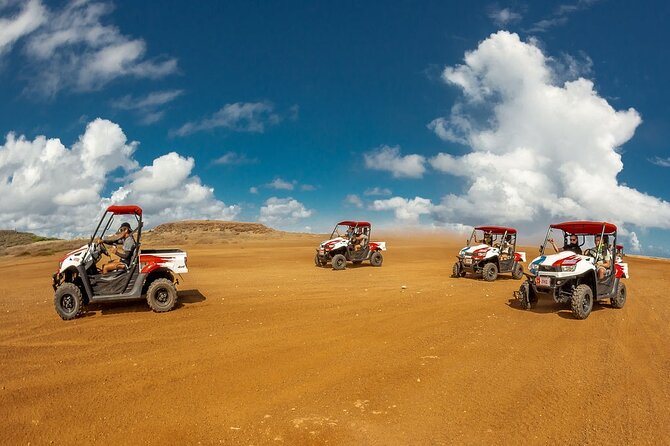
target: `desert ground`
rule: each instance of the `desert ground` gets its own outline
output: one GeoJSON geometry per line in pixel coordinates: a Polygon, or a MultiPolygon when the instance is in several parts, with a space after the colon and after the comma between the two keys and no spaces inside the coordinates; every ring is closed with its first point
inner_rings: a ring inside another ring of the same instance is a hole
{"type": "MultiPolygon", "coordinates": [[[[54,311],[51,278],[63,253],[44,256],[0,256],[0,444],[264,444],[407,445],[472,444],[651,445],[670,444],[670,298],[670,262],[627,256],[632,277],[626,281],[629,299],[622,310],[599,304],[587,320],[574,320],[569,309],[541,299],[536,309],[524,312],[511,298],[521,282],[504,276],[491,284],[475,278],[450,278],[451,266],[463,240],[433,233],[410,237],[386,234],[387,249],[381,269],[365,264],[342,271],[314,267],[314,250],[321,236],[261,234],[251,238],[199,240],[192,235],[179,243],[143,245],[147,247],[181,247],[188,251],[189,273],[179,280],[179,303],[173,311],[161,314],[151,312],[145,302],[117,303],[90,307],[84,317],[66,323],[54,311]]],[[[529,260],[536,256],[537,248],[527,248],[529,260]]]]}

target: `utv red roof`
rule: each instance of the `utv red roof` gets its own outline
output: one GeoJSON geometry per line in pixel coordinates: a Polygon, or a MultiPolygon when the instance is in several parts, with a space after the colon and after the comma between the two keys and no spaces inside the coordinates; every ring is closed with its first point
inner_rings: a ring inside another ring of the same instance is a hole
{"type": "Polygon", "coordinates": [[[129,214],[142,215],[142,210],[139,206],[133,205],[112,205],[107,208],[107,212],[111,212],[116,215],[123,214],[129,214]]]}
{"type": "Polygon", "coordinates": [[[348,221],[342,221],[337,224],[338,225],[345,225],[355,227],[369,227],[372,225],[368,222],[364,222],[348,221]]]}
{"type": "Polygon", "coordinates": [[[476,230],[481,230],[485,232],[489,232],[493,234],[503,234],[506,232],[509,234],[516,234],[517,230],[513,228],[496,226],[479,226],[474,228],[476,230]]]}
{"type": "Polygon", "coordinates": [[[625,247],[621,244],[617,244],[616,247],[616,249],[621,250],[625,249],[623,248],[625,247]]]}
{"type": "Polygon", "coordinates": [[[594,235],[599,234],[604,230],[605,234],[613,233],[617,231],[616,225],[606,222],[584,221],[574,221],[570,222],[564,222],[556,224],[553,224],[549,227],[563,230],[565,232],[572,234],[579,234],[594,235]]]}

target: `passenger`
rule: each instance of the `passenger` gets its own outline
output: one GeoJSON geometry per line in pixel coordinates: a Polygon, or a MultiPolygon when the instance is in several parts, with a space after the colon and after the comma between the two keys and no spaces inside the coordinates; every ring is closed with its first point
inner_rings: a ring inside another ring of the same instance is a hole
{"type": "Polygon", "coordinates": [[[553,238],[549,238],[548,240],[556,252],[567,251],[572,251],[573,253],[581,255],[582,253],[581,247],[579,246],[578,239],[577,235],[571,234],[568,239],[570,239],[568,243],[564,245],[562,249],[558,249],[556,246],[553,238]]]}
{"type": "Polygon", "coordinates": [[[360,250],[364,246],[367,239],[367,235],[362,231],[359,228],[354,235],[353,239],[354,247],[356,251],[360,250]]]}
{"type": "Polygon", "coordinates": [[[132,235],[132,230],[130,224],[124,221],[119,228],[116,234],[106,237],[105,239],[97,238],[95,242],[111,245],[114,252],[120,259],[110,261],[102,267],[103,274],[129,267],[132,259],[136,244],[132,235]]]}
{"type": "Polygon", "coordinates": [[[505,260],[510,258],[512,254],[512,235],[508,234],[502,242],[500,247],[501,259],[505,260]]]}
{"type": "Polygon", "coordinates": [[[475,233],[475,243],[481,243],[486,244],[490,246],[492,246],[493,242],[493,238],[491,232],[487,231],[485,232],[484,233],[483,238],[481,241],[477,240],[477,237],[475,233]]]}
{"type": "Polygon", "coordinates": [[[608,243],[608,235],[603,238],[599,235],[595,235],[594,239],[595,243],[594,251],[595,265],[597,269],[597,274],[598,280],[602,280],[606,278],[607,273],[611,266],[611,255],[608,243]]]}

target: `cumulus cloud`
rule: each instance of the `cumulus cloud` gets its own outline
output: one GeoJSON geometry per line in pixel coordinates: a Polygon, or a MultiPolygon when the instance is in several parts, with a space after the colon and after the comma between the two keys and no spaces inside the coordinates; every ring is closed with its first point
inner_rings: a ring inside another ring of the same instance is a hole
{"type": "Polygon", "coordinates": [[[282,227],[295,224],[299,221],[312,216],[312,211],[308,209],[300,202],[290,197],[286,198],[271,197],[266,201],[264,206],[261,207],[258,221],[271,226],[282,227]]]}
{"type": "Polygon", "coordinates": [[[20,4],[18,1],[0,2],[0,13],[8,12],[8,16],[4,16],[0,17],[0,56],[5,53],[10,51],[14,44],[24,36],[28,35],[44,23],[47,18],[47,12],[39,0],[31,0],[23,3],[21,8],[17,11],[13,8],[20,4]]]}
{"type": "Polygon", "coordinates": [[[369,188],[364,191],[364,195],[369,196],[382,196],[391,195],[392,191],[388,188],[385,188],[376,187],[372,188],[369,188]]]}
{"type": "Polygon", "coordinates": [[[114,203],[137,203],[145,209],[148,225],[170,220],[189,218],[233,219],[240,211],[238,206],[228,206],[216,199],[212,188],[202,184],[198,177],[192,175],[194,158],[185,158],[173,152],[155,159],[150,166],[142,166],[133,158],[139,143],[129,141],[120,127],[111,121],[98,118],[88,124],[84,133],[69,149],[58,138],[36,137],[33,141],[10,132],[0,150],[0,227],[20,229],[46,234],[67,235],[88,233],[104,207],[114,203]],[[118,186],[118,177],[122,177],[118,186]]]}
{"type": "Polygon", "coordinates": [[[463,178],[466,185],[465,193],[446,195],[435,209],[436,218],[447,221],[491,220],[499,223],[540,222],[565,218],[587,218],[663,228],[670,228],[670,203],[619,183],[616,176],[624,169],[619,148],[631,139],[642,118],[634,109],[616,110],[597,93],[591,80],[580,78],[560,83],[542,51],[531,43],[521,41],[518,35],[500,31],[481,42],[476,50],[466,53],[464,64],[445,68],[443,75],[444,81],[462,90],[463,98],[453,109],[450,116],[436,119],[430,126],[445,141],[463,143],[472,149],[463,157],[441,152],[428,161],[435,170],[463,178]]]}
{"type": "Polygon", "coordinates": [[[172,133],[181,136],[185,136],[200,131],[222,128],[234,131],[257,133],[263,133],[268,126],[275,125],[281,121],[281,116],[274,112],[274,105],[268,101],[263,102],[249,103],[239,102],[225,105],[219,110],[211,116],[198,121],[188,122],[172,133]]]}
{"type": "Polygon", "coordinates": [[[638,235],[634,232],[630,232],[629,236],[630,250],[632,252],[641,252],[642,247],[640,241],[637,236],[638,235]]]}
{"type": "Polygon", "coordinates": [[[9,19],[5,18],[0,19],[0,50],[9,48],[20,37],[25,36],[26,42],[22,49],[25,57],[24,70],[34,79],[28,89],[44,95],[53,96],[63,89],[69,88],[79,91],[97,90],[119,77],[160,78],[177,71],[177,62],[175,58],[146,59],[146,44],[143,39],[132,38],[123,34],[116,26],[103,24],[102,19],[112,11],[112,6],[107,3],[83,0],[68,2],[58,10],[49,10],[38,0],[32,0],[25,4],[20,15],[9,19]]]}
{"type": "Polygon", "coordinates": [[[389,199],[381,200],[375,200],[372,205],[372,209],[378,211],[393,211],[396,219],[400,223],[410,225],[417,225],[421,215],[431,214],[434,210],[434,206],[430,200],[422,197],[417,197],[410,199],[396,196],[389,199]]]}
{"type": "Polygon", "coordinates": [[[293,190],[294,188],[294,182],[292,182],[286,181],[280,178],[275,178],[274,180],[266,185],[267,187],[278,190],[293,190]]]}
{"type": "Polygon", "coordinates": [[[364,206],[363,202],[359,196],[355,194],[350,194],[345,197],[344,203],[345,201],[345,204],[351,205],[357,208],[363,208],[364,206]]]}
{"type": "Polygon", "coordinates": [[[425,171],[425,157],[416,154],[401,156],[399,145],[393,147],[384,145],[375,150],[364,154],[365,164],[368,169],[378,170],[391,172],[394,178],[421,178],[425,171]]]}

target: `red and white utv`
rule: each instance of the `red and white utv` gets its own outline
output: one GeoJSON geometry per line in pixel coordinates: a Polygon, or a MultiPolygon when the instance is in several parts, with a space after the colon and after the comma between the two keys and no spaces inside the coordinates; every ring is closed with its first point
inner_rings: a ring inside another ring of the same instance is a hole
{"type": "Polygon", "coordinates": [[[618,272],[622,278],[629,278],[628,266],[627,262],[624,262],[625,253],[624,252],[624,246],[621,244],[617,244],[615,251],[615,266],[618,272]]]}
{"type": "Polygon", "coordinates": [[[623,308],[627,297],[625,284],[621,280],[623,276],[623,269],[618,267],[611,248],[616,245],[617,227],[613,224],[605,222],[581,221],[572,221],[550,225],[544,242],[540,249],[540,255],[530,263],[527,278],[515,295],[524,309],[531,309],[537,302],[539,297],[545,296],[550,297],[557,303],[570,303],[573,314],[577,319],[586,319],[590,314],[595,301],[608,300],[614,308],[623,308]],[[559,253],[547,254],[547,243],[553,244],[554,235],[562,236],[565,248],[558,248],[559,253]],[[601,241],[591,249],[582,250],[587,241],[594,244],[597,237],[601,241]],[[572,244],[568,243],[569,239],[573,240],[572,244]]]}
{"type": "Polygon", "coordinates": [[[60,261],[58,271],[53,275],[54,301],[55,310],[63,320],[73,319],[83,313],[87,304],[97,302],[104,302],[145,298],[153,311],[164,312],[171,310],[177,302],[176,275],[188,272],[186,252],[178,249],[159,249],[141,250],[142,220],[142,208],[130,204],[126,206],[114,205],[108,207],[103,215],[88,244],[65,255],[60,261]],[[135,247],[124,269],[103,274],[97,265],[103,255],[110,256],[104,244],[95,242],[112,232],[122,223],[131,223],[135,228],[130,236],[134,238],[135,247]]]}
{"type": "Polygon", "coordinates": [[[524,252],[516,252],[517,230],[513,228],[494,226],[480,226],[474,228],[470,238],[467,242],[467,246],[460,250],[452,270],[452,277],[463,277],[468,273],[482,276],[487,281],[495,281],[499,273],[511,273],[514,279],[519,279],[523,277],[523,267],[521,263],[526,260],[524,252]]]}
{"type": "Polygon", "coordinates": [[[333,269],[338,270],[342,270],[346,268],[347,261],[351,261],[354,264],[359,264],[365,261],[369,261],[372,266],[381,266],[383,262],[383,257],[381,251],[386,251],[386,242],[369,242],[371,235],[371,224],[368,222],[346,221],[340,221],[335,227],[328,240],[322,242],[316,251],[315,260],[315,265],[321,267],[326,266],[329,261],[332,265],[333,269]]]}

